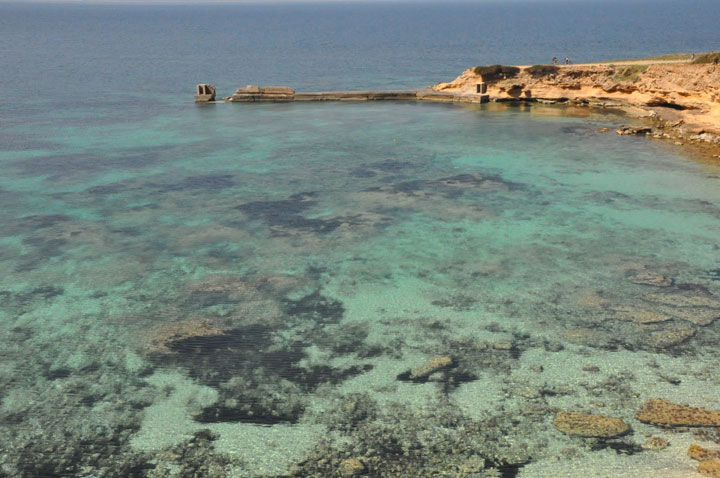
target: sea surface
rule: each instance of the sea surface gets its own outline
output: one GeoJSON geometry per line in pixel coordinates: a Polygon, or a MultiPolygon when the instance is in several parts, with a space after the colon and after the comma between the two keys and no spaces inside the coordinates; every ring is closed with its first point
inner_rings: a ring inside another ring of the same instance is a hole
{"type": "Polygon", "coordinates": [[[475,64],[545,64],[554,56],[585,62],[719,49],[719,1],[638,1],[182,5],[0,4],[0,477],[405,477],[695,477],[696,463],[685,455],[691,442],[715,449],[720,436],[714,429],[669,430],[638,421],[634,415],[652,398],[719,410],[720,270],[720,166],[701,162],[673,145],[611,133],[628,120],[617,112],[567,107],[397,103],[193,104],[195,83],[213,83],[222,97],[247,84],[286,85],[299,90],[417,88],[449,80],[475,64]],[[552,422],[561,410],[622,418],[632,431],[604,439],[564,434],[552,422]],[[667,449],[642,447],[650,436],[669,441],[667,449]]]}

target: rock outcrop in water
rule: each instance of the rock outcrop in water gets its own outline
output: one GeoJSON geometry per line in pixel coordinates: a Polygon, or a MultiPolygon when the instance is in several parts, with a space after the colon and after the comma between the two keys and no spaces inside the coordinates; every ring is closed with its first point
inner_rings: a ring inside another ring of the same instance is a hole
{"type": "Polygon", "coordinates": [[[630,428],[622,419],[598,415],[569,412],[559,412],[553,422],[556,429],[568,435],[575,436],[586,437],[609,438],[621,436],[630,432],[630,428]]]}
{"type": "Polygon", "coordinates": [[[663,399],[650,399],[645,406],[636,416],[638,420],[656,425],[668,427],[687,426],[710,427],[720,427],[720,412],[704,409],[675,404],[663,399]]]}

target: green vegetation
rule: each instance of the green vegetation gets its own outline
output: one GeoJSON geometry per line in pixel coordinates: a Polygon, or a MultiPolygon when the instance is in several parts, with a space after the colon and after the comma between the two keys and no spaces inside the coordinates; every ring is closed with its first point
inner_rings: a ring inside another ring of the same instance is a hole
{"type": "Polygon", "coordinates": [[[534,78],[540,78],[557,74],[559,67],[554,65],[534,65],[524,69],[534,78]]]}
{"type": "Polygon", "coordinates": [[[635,82],[639,80],[640,74],[646,71],[649,65],[632,65],[630,66],[620,66],[616,71],[615,75],[612,77],[617,80],[635,82]]]}
{"type": "Polygon", "coordinates": [[[716,64],[720,62],[720,52],[712,52],[710,53],[702,54],[696,57],[692,63],[697,64],[714,63],[716,64]]]}
{"type": "Polygon", "coordinates": [[[483,81],[488,82],[495,81],[501,79],[506,79],[515,77],[520,72],[520,68],[512,66],[496,65],[491,65],[489,66],[477,66],[474,70],[475,74],[482,75],[483,81]]]}

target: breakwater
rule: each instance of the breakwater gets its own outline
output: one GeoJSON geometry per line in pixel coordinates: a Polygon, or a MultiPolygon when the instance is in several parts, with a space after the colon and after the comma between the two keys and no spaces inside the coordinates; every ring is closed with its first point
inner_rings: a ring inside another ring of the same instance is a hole
{"type": "MultiPolygon", "coordinates": [[[[423,101],[444,102],[485,103],[489,101],[489,95],[485,93],[484,86],[478,86],[476,93],[458,92],[440,92],[429,89],[413,90],[369,90],[347,91],[309,92],[297,92],[288,87],[267,87],[249,86],[239,89],[232,95],[223,99],[227,102],[279,102],[302,101],[423,101]]],[[[196,101],[208,101],[204,98],[196,96],[196,101]]]]}

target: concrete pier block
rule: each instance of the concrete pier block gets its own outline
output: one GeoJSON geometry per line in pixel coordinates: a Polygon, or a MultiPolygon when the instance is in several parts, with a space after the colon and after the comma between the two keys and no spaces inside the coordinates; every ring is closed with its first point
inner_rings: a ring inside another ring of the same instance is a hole
{"type": "Polygon", "coordinates": [[[214,86],[206,84],[197,84],[196,89],[195,102],[210,102],[215,100],[216,90],[214,86]]]}

